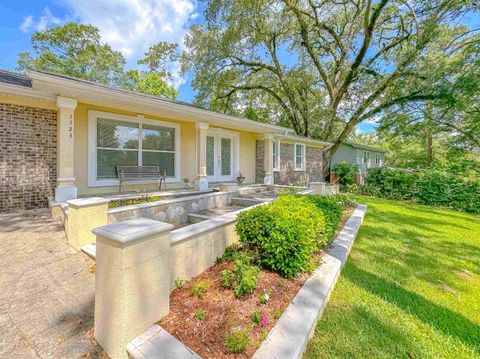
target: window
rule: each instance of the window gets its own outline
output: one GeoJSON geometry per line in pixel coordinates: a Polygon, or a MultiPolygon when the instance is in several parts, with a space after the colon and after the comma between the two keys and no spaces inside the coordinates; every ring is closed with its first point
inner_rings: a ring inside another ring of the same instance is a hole
{"type": "Polygon", "coordinates": [[[280,141],[274,141],[273,144],[273,170],[278,171],[280,170],[280,141]]]}
{"type": "Polygon", "coordinates": [[[368,151],[364,151],[363,154],[363,163],[366,164],[370,163],[370,152],[368,151]]]}
{"type": "Polygon", "coordinates": [[[166,171],[167,181],[172,182],[179,181],[180,176],[179,169],[179,125],[138,117],[112,114],[95,111],[89,111],[89,167],[88,180],[89,186],[115,185],[117,183],[116,166],[122,165],[157,166],[166,171]]]}
{"type": "Polygon", "coordinates": [[[376,165],[380,165],[381,163],[381,155],[378,153],[376,153],[375,156],[375,163],[376,165]]]}
{"type": "Polygon", "coordinates": [[[305,170],[305,145],[301,144],[295,144],[295,151],[294,158],[295,166],[295,170],[305,170]]]}

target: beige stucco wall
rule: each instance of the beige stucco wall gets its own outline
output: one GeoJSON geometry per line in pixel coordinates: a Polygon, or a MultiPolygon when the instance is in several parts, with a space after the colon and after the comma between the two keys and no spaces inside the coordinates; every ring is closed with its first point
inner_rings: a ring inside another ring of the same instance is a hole
{"type": "MultiPolygon", "coordinates": [[[[79,102],[74,112],[74,170],[75,184],[78,190],[78,195],[85,195],[109,193],[118,191],[118,186],[100,187],[88,187],[88,111],[93,110],[125,115],[138,116],[137,112],[120,111],[114,108],[93,105],[79,102]]],[[[187,176],[192,182],[196,176],[196,145],[197,139],[195,123],[190,121],[177,121],[145,113],[145,118],[160,120],[180,124],[180,183],[167,183],[168,189],[183,188],[184,184],[182,180],[187,176]]],[[[251,132],[234,130],[223,125],[222,129],[238,132],[240,141],[239,148],[239,170],[245,178],[244,184],[255,183],[255,161],[256,139],[260,134],[251,132]]],[[[50,109],[57,109],[54,100],[38,99],[4,93],[0,93],[0,102],[50,109]]],[[[131,190],[138,189],[156,189],[156,184],[127,185],[127,189],[131,190]]],[[[211,123],[210,128],[217,127],[211,123]]]]}
{"type": "MultiPolygon", "coordinates": [[[[125,115],[137,116],[137,113],[116,110],[112,108],[96,106],[82,103],[79,103],[75,112],[75,141],[74,158],[75,162],[74,171],[75,183],[78,189],[79,195],[90,194],[96,194],[114,192],[118,191],[118,186],[104,187],[88,187],[88,111],[93,110],[125,115]]],[[[192,182],[196,176],[195,164],[196,160],[196,142],[197,138],[196,133],[195,123],[186,121],[177,121],[148,114],[143,114],[146,118],[180,124],[180,183],[167,183],[168,189],[183,188],[183,178],[188,177],[192,182]]],[[[255,142],[256,134],[249,132],[240,132],[240,171],[245,178],[245,183],[253,183],[255,179],[255,142]]],[[[127,183],[126,187],[131,190],[142,189],[155,189],[157,185],[153,184],[133,185],[127,183]]]]}

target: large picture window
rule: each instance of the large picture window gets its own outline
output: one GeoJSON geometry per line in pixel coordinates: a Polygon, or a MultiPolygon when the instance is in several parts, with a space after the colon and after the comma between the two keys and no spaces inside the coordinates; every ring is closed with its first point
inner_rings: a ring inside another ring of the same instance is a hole
{"type": "Polygon", "coordinates": [[[167,182],[177,182],[180,177],[179,170],[179,125],[137,117],[89,111],[89,186],[115,185],[117,182],[116,165],[159,166],[161,170],[165,170],[167,175],[167,182]]]}

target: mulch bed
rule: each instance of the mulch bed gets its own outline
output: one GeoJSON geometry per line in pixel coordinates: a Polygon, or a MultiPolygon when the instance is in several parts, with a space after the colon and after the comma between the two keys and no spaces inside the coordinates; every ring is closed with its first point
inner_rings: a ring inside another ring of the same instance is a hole
{"type": "Polygon", "coordinates": [[[173,291],[170,298],[170,313],[158,323],[161,326],[191,349],[204,358],[250,358],[263,340],[266,332],[270,330],[276,322],[275,315],[276,310],[284,311],[310,275],[305,273],[295,279],[286,279],[273,272],[261,270],[259,276],[258,284],[254,293],[239,299],[235,295],[233,291],[222,286],[220,282],[220,272],[227,268],[232,268],[233,263],[229,262],[213,266],[180,288],[173,291]],[[232,326],[251,327],[250,336],[251,344],[244,353],[231,354],[224,347],[225,334],[232,326]],[[210,283],[202,300],[195,297],[190,293],[190,288],[201,281],[206,281],[210,283]],[[254,323],[251,319],[251,314],[255,311],[267,312],[268,326],[264,328],[254,323]],[[259,297],[265,290],[269,292],[269,300],[267,304],[260,304],[259,297]],[[195,319],[195,314],[198,309],[205,310],[207,314],[204,320],[195,319]]]}
{"type": "MultiPolygon", "coordinates": [[[[203,358],[251,358],[258,348],[268,332],[276,324],[275,312],[279,310],[282,314],[311,274],[304,273],[294,279],[286,279],[273,272],[262,269],[260,272],[257,287],[254,293],[237,299],[233,291],[222,286],[220,280],[221,273],[224,269],[233,267],[233,263],[229,262],[212,266],[201,274],[173,291],[170,296],[170,313],[157,323],[203,358]],[[236,354],[229,353],[225,347],[225,334],[233,327],[249,327],[251,344],[244,352],[236,354]],[[203,299],[196,298],[191,294],[190,289],[201,281],[210,282],[203,299]],[[267,328],[256,324],[251,320],[251,314],[256,311],[266,312],[268,320],[267,328]],[[269,301],[265,304],[260,303],[259,296],[265,291],[269,292],[269,301]],[[196,319],[195,314],[198,309],[206,310],[206,318],[202,320],[196,319]]],[[[348,209],[344,213],[338,232],[351,215],[353,209],[348,209]]],[[[316,261],[321,261],[322,251],[315,254],[316,261]]]]}

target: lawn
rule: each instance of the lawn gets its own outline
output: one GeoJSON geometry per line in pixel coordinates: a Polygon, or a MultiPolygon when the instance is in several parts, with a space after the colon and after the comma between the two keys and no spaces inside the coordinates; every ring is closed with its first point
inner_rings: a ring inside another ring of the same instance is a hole
{"type": "Polygon", "coordinates": [[[480,358],[480,216],[467,214],[407,203],[362,197],[357,201],[368,204],[367,216],[357,238],[347,263],[338,281],[322,318],[319,322],[304,358],[480,358]]]}

